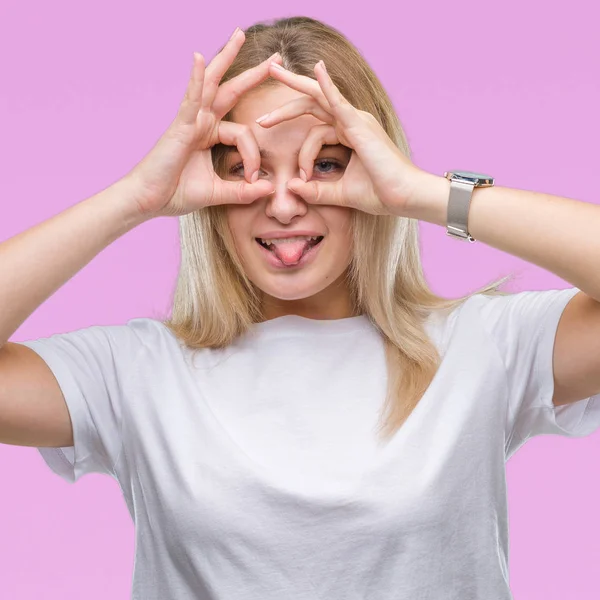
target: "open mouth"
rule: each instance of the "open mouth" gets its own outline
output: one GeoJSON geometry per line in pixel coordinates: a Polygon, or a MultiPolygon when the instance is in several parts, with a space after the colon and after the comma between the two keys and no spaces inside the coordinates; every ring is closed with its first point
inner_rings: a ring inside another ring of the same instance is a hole
{"type": "MultiPolygon", "coordinates": [[[[312,248],[319,244],[324,238],[324,236],[318,236],[317,238],[309,241],[304,252],[305,253],[312,248]]],[[[274,246],[273,244],[268,244],[264,242],[259,238],[255,238],[255,241],[264,248],[272,252],[273,252],[274,246]]]]}
{"type": "Polygon", "coordinates": [[[271,266],[278,268],[284,267],[287,268],[305,265],[312,261],[319,250],[321,243],[325,236],[315,236],[315,237],[300,239],[294,238],[274,240],[267,240],[260,238],[254,239],[261,248],[261,252],[271,266]]]}

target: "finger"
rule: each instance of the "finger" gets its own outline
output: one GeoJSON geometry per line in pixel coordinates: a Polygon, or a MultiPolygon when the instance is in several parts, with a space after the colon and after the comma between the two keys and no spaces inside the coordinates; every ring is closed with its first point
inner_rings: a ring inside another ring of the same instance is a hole
{"type": "Polygon", "coordinates": [[[349,127],[355,120],[358,116],[357,111],[346,99],[335,85],[327,72],[324,62],[321,60],[315,66],[314,71],[319,85],[330,107],[330,111],[335,117],[343,128],[349,127]]]}
{"type": "Polygon", "coordinates": [[[308,204],[323,205],[330,205],[345,206],[344,199],[341,188],[341,179],[334,182],[312,181],[305,182],[301,179],[295,178],[288,181],[287,187],[294,193],[299,194],[308,204]]]}
{"type": "Polygon", "coordinates": [[[304,96],[304,97],[293,100],[270,112],[267,117],[260,121],[260,126],[267,128],[284,121],[293,119],[304,114],[311,114],[317,118],[327,123],[332,123],[335,121],[331,115],[322,109],[315,99],[310,96],[304,96]]]}
{"type": "Polygon", "coordinates": [[[241,155],[244,167],[244,176],[250,184],[253,175],[260,167],[261,160],[257,141],[249,126],[227,121],[220,121],[218,127],[218,133],[219,141],[224,144],[230,146],[235,146],[241,155]]]}
{"type": "Polygon", "coordinates": [[[212,205],[231,204],[248,204],[268,195],[274,191],[274,187],[271,181],[263,179],[251,184],[245,181],[229,181],[216,177],[212,205]]]}
{"type": "Polygon", "coordinates": [[[296,74],[282,67],[278,68],[270,65],[270,75],[274,78],[284,83],[293,89],[301,92],[313,97],[318,102],[322,109],[330,113],[331,111],[329,104],[318,82],[312,78],[296,74]]]}
{"type": "Polygon", "coordinates": [[[203,110],[209,110],[215,97],[221,79],[233,62],[245,40],[245,34],[239,27],[232,35],[228,41],[210,63],[206,69],[205,86],[203,93],[202,105],[201,106],[203,110]]]}
{"type": "Polygon", "coordinates": [[[314,163],[317,157],[322,150],[323,145],[335,145],[340,143],[334,128],[330,125],[317,125],[311,128],[300,150],[298,161],[300,168],[306,173],[308,181],[311,179],[314,163]]]}
{"type": "Polygon", "coordinates": [[[266,79],[270,76],[269,65],[272,61],[279,63],[283,60],[279,53],[276,53],[255,67],[247,70],[235,77],[219,86],[215,97],[212,103],[212,111],[219,120],[232,109],[238,101],[240,97],[249,90],[266,79]]]}
{"type": "Polygon", "coordinates": [[[188,124],[194,124],[202,102],[202,93],[205,75],[204,56],[195,52],[194,54],[192,70],[184,98],[179,109],[178,116],[182,121],[188,124]]]}

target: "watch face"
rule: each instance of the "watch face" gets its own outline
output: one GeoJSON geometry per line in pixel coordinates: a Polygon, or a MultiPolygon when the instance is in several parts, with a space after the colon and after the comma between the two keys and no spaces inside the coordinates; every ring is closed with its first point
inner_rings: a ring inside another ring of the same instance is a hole
{"type": "Polygon", "coordinates": [[[479,173],[475,172],[454,170],[455,171],[449,171],[444,174],[446,178],[450,179],[453,178],[461,178],[473,181],[473,182],[481,184],[493,184],[494,181],[492,176],[487,174],[479,173]]]}

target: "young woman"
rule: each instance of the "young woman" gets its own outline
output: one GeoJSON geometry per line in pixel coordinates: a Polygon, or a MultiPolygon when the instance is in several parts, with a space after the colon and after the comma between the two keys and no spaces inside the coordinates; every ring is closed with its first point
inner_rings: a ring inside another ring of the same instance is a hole
{"type": "Polygon", "coordinates": [[[569,289],[500,293],[498,281],[461,299],[446,300],[431,292],[422,273],[418,241],[418,220],[447,226],[453,182],[416,168],[390,99],[356,48],[336,30],[313,19],[296,17],[237,31],[209,65],[197,54],[185,97],[173,122],[149,154],[118,183],[0,245],[0,442],[37,447],[50,467],[70,483],[93,471],[117,479],[137,530],[132,596],[141,600],[460,599],[509,600],[505,460],[536,434],[587,435],[600,426],[600,207],[568,199],[494,186],[469,189],[468,235],[552,271],[573,285],[569,289]],[[20,344],[7,341],[38,306],[110,243],[142,222],[158,216],[179,216],[183,256],[170,319],[136,318],[124,325],[91,327],[20,344]]]}

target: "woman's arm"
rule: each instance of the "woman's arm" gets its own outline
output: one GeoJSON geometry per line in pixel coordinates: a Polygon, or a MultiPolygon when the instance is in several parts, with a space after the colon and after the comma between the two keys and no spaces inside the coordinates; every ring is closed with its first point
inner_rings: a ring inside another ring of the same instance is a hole
{"type": "MultiPolygon", "coordinates": [[[[475,239],[551,271],[581,290],[568,304],[559,323],[554,346],[554,369],[555,391],[553,400],[555,405],[566,404],[600,393],[600,206],[564,197],[497,186],[474,188],[468,219],[468,230],[475,239]]],[[[424,185],[418,186],[418,196],[412,200],[409,216],[446,227],[450,182],[444,177],[426,173],[424,185]]]]}
{"type": "Polygon", "coordinates": [[[112,186],[0,244],[0,443],[27,446],[65,447],[74,445],[72,422],[61,388],[51,370],[35,351],[21,344],[7,342],[9,338],[36,308],[71,278],[109,244],[147,218],[140,216],[134,198],[133,189],[128,179],[123,179],[112,186]]]}
{"type": "MultiPolygon", "coordinates": [[[[600,303],[600,206],[568,198],[542,193],[497,186],[474,188],[468,218],[468,230],[475,239],[493,247],[519,257],[552,272],[581,290],[600,303]]],[[[425,185],[419,186],[417,198],[413,198],[409,216],[446,227],[447,207],[451,184],[445,177],[427,173],[425,185]]]]}
{"type": "Polygon", "coordinates": [[[106,189],[39,224],[0,243],[0,349],[25,320],[48,298],[86,265],[107,246],[146,219],[140,215],[136,207],[132,185],[125,177],[106,189]]]}

